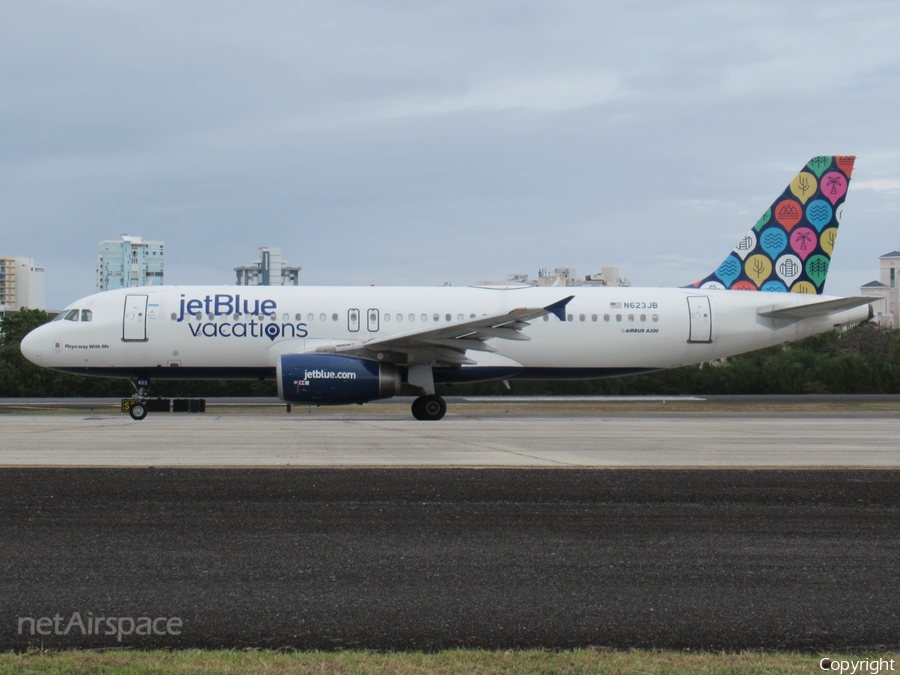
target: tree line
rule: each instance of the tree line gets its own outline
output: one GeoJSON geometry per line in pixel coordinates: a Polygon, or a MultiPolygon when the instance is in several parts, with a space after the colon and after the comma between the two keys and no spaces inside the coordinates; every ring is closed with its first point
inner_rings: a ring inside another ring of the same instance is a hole
{"type": "MultiPolygon", "coordinates": [[[[54,317],[41,310],[23,309],[0,319],[0,397],[129,397],[135,392],[129,380],[72,375],[51,370],[34,365],[22,356],[19,347],[22,338],[33,329],[50,321],[54,317]]],[[[152,396],[176,397],[259,396],[277,396],[277,389],[274,381],[263,382],[240,380],[153,380],[151,390],[152,396]]]]}
{"type": "MultiPolygon", "coordinates": [[[[900,394],[900,332],[867,323],[845,331],[833,331],[785,345],[764,349],[716,362],[621,378],[581,381],[513,381],[511,391],[499,382],[441,388],[444,395],[724,395],[751,394],[900,394]]],[[[76,376],[41,368],[23,358],[19,349],[20,341],[30,330],[51,320],[52,316],[40,310],[23,309],[0,320],[0,397],[127,397],[134,392],[128,380],[76,376]]],[[[173,397],[276,396],[275,381],[216,380],[153,381],[152,395],[173,397]]]]}

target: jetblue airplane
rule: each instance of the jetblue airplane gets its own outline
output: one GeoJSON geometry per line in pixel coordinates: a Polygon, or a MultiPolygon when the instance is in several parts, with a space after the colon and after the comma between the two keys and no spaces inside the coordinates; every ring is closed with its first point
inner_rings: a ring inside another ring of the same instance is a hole
{"type": "Polygon", "coordinates": [[[134,420],[146,417],[150,381],[160,379],[276,379],[279,396],[283,401],[317,405],[362,403],[401,394],[418,394],[411,411],[418,420],[442,419],[447,405],[436,393],[436,384],[539,379],[589,379],[633,374],[705,362],[798,339],[871,319],[870,297],[826,297],[823,292],[855,157],[818,155],[807,164],[715,271],[696,283],[682,288],[538,287],[520,284],[406,288],[381,287],[266,287],[172,286],[132,288],[99,293],[73,302],[51,322],[30,332],[21,343],[22,353],[35,364],[68,373],[131,379],[137,390],[129,411],[134,420]]]}

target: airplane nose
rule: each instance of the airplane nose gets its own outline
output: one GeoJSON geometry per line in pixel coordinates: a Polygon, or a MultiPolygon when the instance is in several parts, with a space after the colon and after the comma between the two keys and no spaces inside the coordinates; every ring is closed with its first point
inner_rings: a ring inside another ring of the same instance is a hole
{"type": "Polygon", "coordinates": [[[22,340],[20,344],[20,350],[24,357],[33,363],[40,366],[42,365],[42,361],[40,345],[38,333],[41,331],[39,327],[26,335],[22,340]]]}

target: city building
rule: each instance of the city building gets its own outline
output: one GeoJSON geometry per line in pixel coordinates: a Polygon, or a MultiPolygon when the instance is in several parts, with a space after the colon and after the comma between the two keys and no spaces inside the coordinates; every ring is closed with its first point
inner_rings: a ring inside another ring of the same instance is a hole
{"type": "Polygon", "coordinates": [[[527,274],[516,273],[507,275],[506,281],[477,281],[472,286],[489,286],[520,287],[524,286],[555,287],[611,286],[620,287],[631,287],[631,281],[619,275],[619,267],[603,267],[601,272],[587,275],[584,279],[578,279],[575,268],[559,267],[553,269],[547,268],[538,269],[538,278],[530,281],[527,274]]]}
{"type": "Polygon", "coordinates": [[[552,286],[573,286],[577,280],[575,268],[559,267],[552,270],[548,268],[542,268],[538,270],[538,278],[533,284],[541,287],[552,286]]]}
{"type": "Polygon", "coordinates": [[[5,312],[18,310],[22,308],[45,309],[45,268],[34,266],[34,260],[30,257],[0,256],[0,311],[5,312]]]}
{"type": "Polygon", "coordinates": [[[282,259],[280,247],[259,247],[259,259],[247,266],[241,266],[234,268],[236,275],[236,283],[240,286],[299,286],[299,273],[302,268],[288,266],[286,261],[282,259]]]}
{"type": "Polygon", "coordinates": [[[876,322],[883,326],[896,329],[900,328],[900,251],[893,251],[880,256],[880,279],[869,282],[859,288],[862,295],[878,297],[878,301],[872,304],[876,322]]]}
{"type": "Polygon", "coordinates": [[[602,267],[601,273],[595,273],[587,275],[582,285],[587,286],[601,286],[624,287],[630,287],[631,283],[628,279],[620,276],[619,267],[609,266],[602,267]]]}
{"type": "Polygon", "coordinates": [[[98,291],[147,286],[159,286],[164,284],[164,241],[143,241],[141,237],[124,235],[118,240],[104,240],[100,242],[100,251],[98,259],[96,287],[98,291]]]}

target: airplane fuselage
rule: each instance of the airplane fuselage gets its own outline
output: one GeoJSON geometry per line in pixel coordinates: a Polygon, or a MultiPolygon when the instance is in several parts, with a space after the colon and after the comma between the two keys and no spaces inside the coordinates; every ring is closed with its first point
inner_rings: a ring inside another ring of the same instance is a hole
{"type": "Polygon", "coordinates": [[[429,329],[525,307],[543,307],[571,294],[564,321],[547,313],[522,330],[523,340],[494,339],[486,341],[496,352],[468,352],[473,364],[434,368],[434,382],[472,381],[498,379],[561,379],[602,377],[675,367],[709,361],[797,339],[869,318],[867,306],[795,321],[779,321],[759,316],[764,309],[827,300],[827,296],[671,288],[573,287],[480,288],[476,287],[266,287],[168,286],[102,292],[72,303],[56,320],[32,332],[23,343],[23,352],[33,361],[49,368],[88,375],[136,378],[272,378],[282,354],[308,353],[408,332],[429,329]]]}

